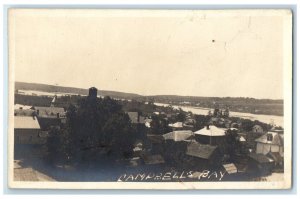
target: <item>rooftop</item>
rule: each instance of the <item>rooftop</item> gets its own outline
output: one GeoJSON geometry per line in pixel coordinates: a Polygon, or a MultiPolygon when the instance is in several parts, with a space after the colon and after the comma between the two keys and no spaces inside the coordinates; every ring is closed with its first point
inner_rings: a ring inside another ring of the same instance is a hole
{"type": "Polygon", "coordinates": [[[217,148],[217,146],[207,145],[196,143],[190,143],[187,148],[187,150],[186,154],[191,156],[198,157],[204,159],[210,159],[211,156],[217,148]]]}
{"type": "Polygon", "coordinates": [[[58,113],[60,117],[61,116],[65,115],[65,113],[64,108],[58,107],[34,107],[35,110],[40,112],[37,114],[41,117],[57,117],[57,115],[58,113]]]}
{"type": "Polygon", "coordinates": [[[269,132],[265,134],[255,140],[255,141],[260,143],[276,145],[283,146],[284,140],[283,134],[280,134],[276,132],[269,132]],[[273,139],[268,139],[268,136],[271,136],[272,138],[273,139]]]}
{"type": "Polygon", "coordinates": [[[237,172],[237,166],[236,168],[235,164],[231,163],[227,164],[223,164],[224,169],[226,170],[228,174],[238,173],[237,172]]]}
{"type": "Polygon", "coordinates": [[[40,129],[40,126],[36,117],[26,116],[15,116],[14,119],[14,128],[17,129],[40,129]]]}
{"type": "Polygon", "coordinates": [[[33,116],[34,112],[34,110],[28,109],[15,109],[14,111],[14,115],[17,116],[33,116]]]}
{"type": "Polygon", "coordinates": [[[176,142],[177,141],[181,141],[189,139],[194,135],[192,131],[188,130],[183,130],[181,131],[174,131],[163,135],[164,139],[167,140],[172,140],[176,142]]]}
{"type": "Polygon", "coordinates": [[[213,125],[209,125],[207,129],[207,126],[193,133],[197,135],[212,136],[225,136],[225,132],[226,130],[222,128],[219,128],[213,125]]]}

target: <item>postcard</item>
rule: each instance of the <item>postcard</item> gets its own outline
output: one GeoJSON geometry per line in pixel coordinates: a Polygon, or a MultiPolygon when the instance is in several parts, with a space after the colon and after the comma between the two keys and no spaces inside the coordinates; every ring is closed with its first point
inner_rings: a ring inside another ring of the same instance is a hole
{"type": "Polygon", "coordinates": [[[9,108],[8,157],[9,188],[54,189],[291,189],[292,183],[292,11],[287,9],[200,10],[126,9],[48,9],[10,8],[8,13],[9,108]]]}

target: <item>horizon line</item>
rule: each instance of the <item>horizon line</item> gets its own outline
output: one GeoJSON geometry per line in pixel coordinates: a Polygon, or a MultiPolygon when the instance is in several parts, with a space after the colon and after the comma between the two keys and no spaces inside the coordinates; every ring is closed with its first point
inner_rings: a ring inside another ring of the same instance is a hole
{"type": "Polygon", "coordinates": [[[242,97],[242,96],[237,97],[225,96],[222,97],[218,96],[205,96],[187,95],[167,94],[160,94],[146,95],[135,93],[123,91],[109,90],[107,90],[99,89],[94,85],[87,88],[77,87],[68,86],[64,85],[59,85],[44,83],[30,82],[18,81],[14,81],[14,83],[21,83],[36,84],[40,84],[44,85],[62,87],[67,88],[84,89],[88,90],[89,88],[94,87],[98,89],[98,92],[99,91],[119,92],[120,93],[131,94],[138,95],[142,97],[160,96],[170,96],[187,97],[197,97],[214,98],[247,98],[259,100],[280,100],[284,101],[284,99],[283,99],[277,98],[279,99],[271,98],[256,98],[247,96],[242,97]]]}

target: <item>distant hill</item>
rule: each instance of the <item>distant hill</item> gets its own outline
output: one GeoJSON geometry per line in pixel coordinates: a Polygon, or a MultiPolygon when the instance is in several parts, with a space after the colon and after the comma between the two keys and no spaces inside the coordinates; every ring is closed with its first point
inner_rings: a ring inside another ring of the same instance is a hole
{"type": "Polygon", "coordinates": [[[228,108],[232,111],[259,114],[274,115],[283,116],[283,99],[260,99],[240,97],[206,97],[186,96],[164,95],[154,96],[147,96],[147,101],[151,101],[169,104],[176,105],[186,105],[196,107],[210,108],[212,109],[217,107],[222,108],[228,108]]]}
{"type": "MultiPolygon", "coordinates": [[[[88,93],[88,89],[78,88],[71,87],[67,87],[51,85],[35,83],[15,82],[15,89],[18,90],[30,90],[48,92],[55,92],[68,93],[72,93],[80,95],[87,95],[88,93]]],[[[109,96],[115,98],[130,99],[139,97],[143,97],[141,96],[136,94],[120,92],[113,91],[109,91],[99,90],[98,93],[103,96],[109,96]]]]}
{"type": "MultiPolygon", "coordinates": [[[[145,96],[132,93],[128,93],[112,91],[99,90],[99,94],[103,96],[109,96],[113,98],[142,101],[150,101],[163,103],[175,105],[186,105],[198,107],[209,108],[215,108],[217,103],[221,108],[228,107],[232,111],[242,112],[255,114],[278,115],[283,116],[283,100],[264,99],[260,99],[240,97],[210,97],[188,96],[166,95],[161,95],[145,96]]],[[[15,89],[20,90],[30,90],[47,92],[51,92],[72,93],[82,95],[88,95],[88,89],[69,87],[57,86],[44,84],[34,83],[15,82],[15,89]]]]}

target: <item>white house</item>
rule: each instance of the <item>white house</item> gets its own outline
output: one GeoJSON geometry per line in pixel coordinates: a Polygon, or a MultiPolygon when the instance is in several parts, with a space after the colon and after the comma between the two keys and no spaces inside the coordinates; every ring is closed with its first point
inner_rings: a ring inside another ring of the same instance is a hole
{"type": "Polygon", "coordinates": [[[256,153],[259,154],[263,154],[265,155],[269,153],[270,152],[275,153],[279,153],[283,158],[284,146],[284,138],[283,134],[276,132],[269,132],[260,137],[255,140],[257,144],[256,147],[256,153]]]}

